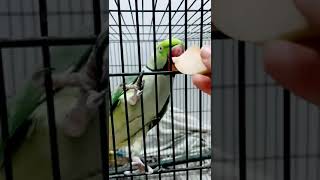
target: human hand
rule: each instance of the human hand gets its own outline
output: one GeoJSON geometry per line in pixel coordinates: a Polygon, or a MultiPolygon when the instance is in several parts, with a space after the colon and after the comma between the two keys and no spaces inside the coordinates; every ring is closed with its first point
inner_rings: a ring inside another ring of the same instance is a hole
{"type": "MultiPolygon", "coordinates": [[[[211,73],[209,74],[203,75],[199,74],[196,74],[192,76],[192,81],[195,86],[204,92],[210,95],[211,95],[211,73]]],[[[211,52],[211,48],[207,46],[205,46],[201,48],[201,52],[200,54],[202,58],[203,62],[207,69],[211,72],[211,52]]]]}
{"type": "Polygon", "coordinates": [[[303,40],[298,42],[280,41],[274,41],[265,46],[264,53],[264,63],[266,72],[270,74],[274,79],[286,88],[290,90],[295,94],[319,106],[320,106],[320,35],[320,0],[295,0],[297,7],[307,20],[311,28],[318,32],[319,36],[316,38],[303,40]]]}

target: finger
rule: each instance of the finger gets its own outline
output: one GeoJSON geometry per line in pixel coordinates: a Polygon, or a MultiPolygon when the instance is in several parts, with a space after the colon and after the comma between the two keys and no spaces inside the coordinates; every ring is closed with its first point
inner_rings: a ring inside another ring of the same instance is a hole
{"type": "Polygon", "coordinates": [[[283,41],[278,41],[270,44],[265,47],[264,56],[265,69],[272,77],[286,88],[290,90],[295,94],[304,98],[315,104],[320,105],[320,57],[319,52],[311,48],[306,47],[301,45],[283,41]]]}
{"type": "Polygon", "coordinates": [[[310,24],[319,30],[320,30],[320,1],[318,0],[295,0],[296,6],[304,16],[310,24]]]}
{"type": "Polygon", "coordinates": [[[208,76],[197,74],[196,74],[192,76],[192,81],[195,86],[204,92],[210,95],[211,95],[211,78],[208,76]]]}
{"type": "Polygon", "coordinates": [[[201,48],[201,50],[200,55],[202,59],[204,64],[209,71],[211,71],[211,48],[207,46],[205,46],[201,48]]]}

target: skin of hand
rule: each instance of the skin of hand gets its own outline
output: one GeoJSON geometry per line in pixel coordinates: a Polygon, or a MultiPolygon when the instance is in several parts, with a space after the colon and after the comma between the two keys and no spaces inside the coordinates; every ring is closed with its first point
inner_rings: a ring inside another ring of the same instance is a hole
{"type": "MultiPolygon", "coordinates": [[[[192,81],[195,86],[204,92],[210,95],[211,95],[212,84],[211,83],[211,74],[212,73],[204,75],[196,74],[192,76],[192,81]]],[[[201,55],[203,62],[207,69],[211,72],[211,47],[207,46],[205,46],[201,48],[200,56],[201,55]]]]}
{"type": "Polygon", "coordinates": [[[283,41],[274,41],[265,45],[264,50],[264,63],[265,71],[272,76],[272,78],[285,88],[297,95],[314,104],[320,106],[320,0],[295,0],[295,4],[298,9],[306,19],[311,29],[315,31],[319,36],[314,38],[306,39],[297,42],[283,41]]]}

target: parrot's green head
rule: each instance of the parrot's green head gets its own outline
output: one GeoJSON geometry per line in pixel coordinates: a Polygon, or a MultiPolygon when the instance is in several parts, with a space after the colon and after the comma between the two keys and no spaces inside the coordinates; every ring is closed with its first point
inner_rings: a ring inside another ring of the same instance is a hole
{"type": "MultiPolygon", "coordinates": [[[[168,71],[173,70],[171,71],[176,71],[176,69],[172,61],[172,58],[170,58],[170,44],[169,39],[166,39],[157,44],[156,48],[156,63],[152,57],[147,63],[147,67],[152,70],[163,71],[168,71]]],[[[176,38],[172,38],[171,41],[171,53],[172,57],[177,57],[184,53],[184,44],[181,40],[176,38]]]]}

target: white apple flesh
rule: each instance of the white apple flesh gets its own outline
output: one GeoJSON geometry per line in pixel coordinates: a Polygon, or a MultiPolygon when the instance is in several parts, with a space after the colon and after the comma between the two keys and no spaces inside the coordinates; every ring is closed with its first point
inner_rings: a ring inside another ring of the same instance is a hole
{"type": "Polygon", "coordinates": [[[204,74],[209,73],[209,72],[205,65],[203,64],[202,59],[200,55],[200,51],[201,49],[197,47],[189,47],[181,56],[177,57],[173,57],[172,59],[175,66],[178,71],[184,74],[192,75],[195,74],[204,74]]]}

